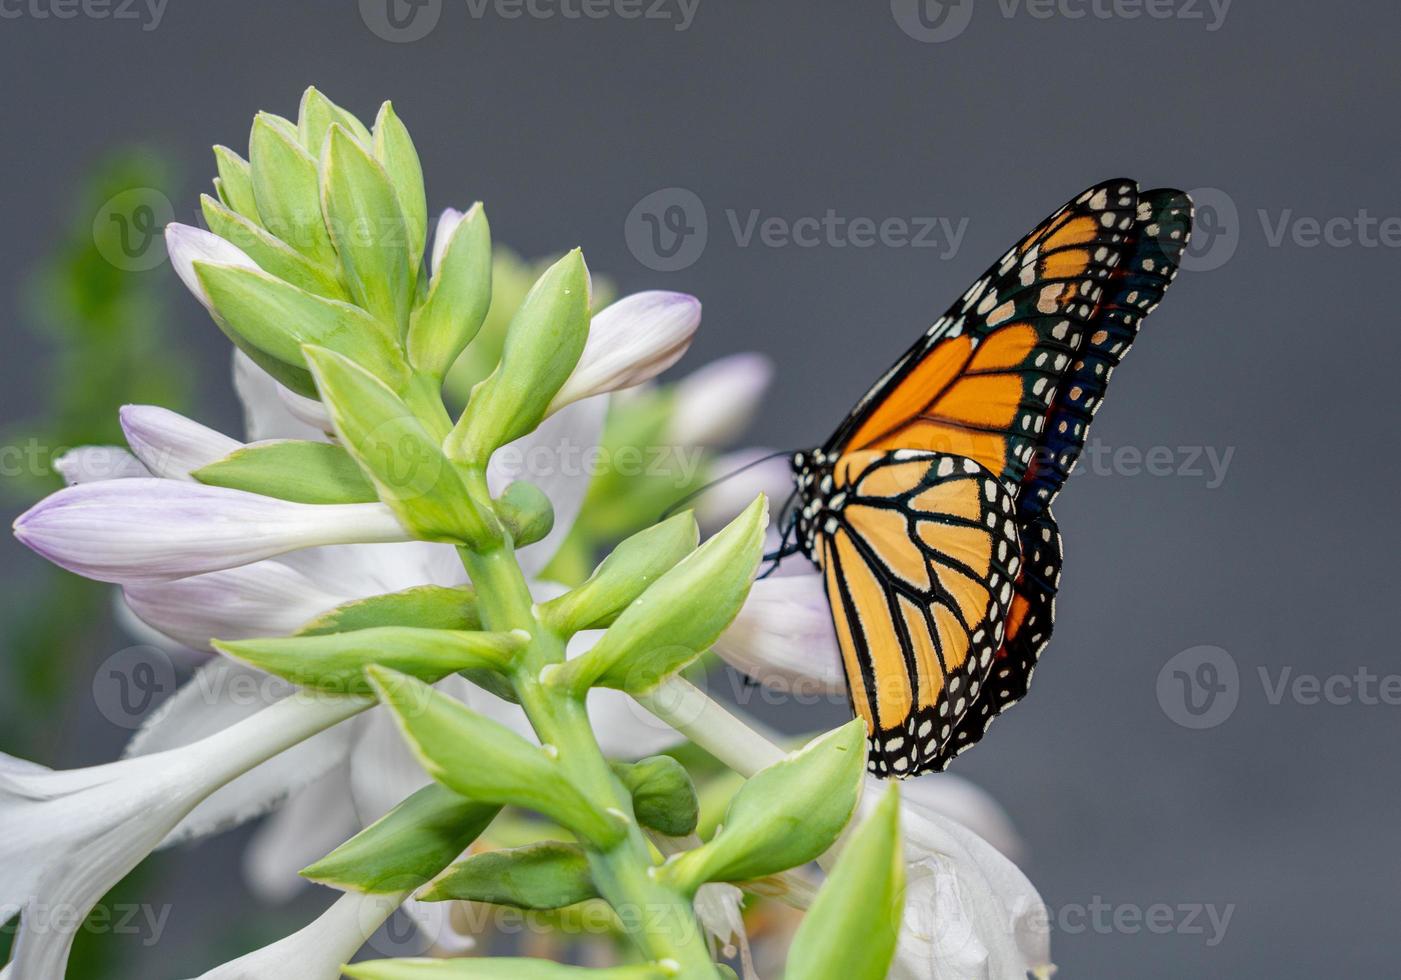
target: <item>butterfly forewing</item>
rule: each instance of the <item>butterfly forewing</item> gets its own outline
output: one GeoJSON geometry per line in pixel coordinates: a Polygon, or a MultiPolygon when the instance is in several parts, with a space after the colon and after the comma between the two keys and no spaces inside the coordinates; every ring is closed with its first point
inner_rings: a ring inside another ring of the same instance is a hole
{"type": "Polygon", "coordinates": [[[1095,320],[1105,285],[1124,256],[1137,211],[1137,190],[1132,181],[1116,180],[1092,188],[1051,216],[989,269],[865,397],[825,447],[827,453],[916,449],[961,455],[977,460],[1010,484],[1021,481],[1043,430],[1046,413],[1088,327],[1095,320]]]}
{"type": "Polygon", "coordinates": [[[978,697],[1003,638],[1004,624],[1020,562],[1011,491],[994,474],[971,459],[938,453],[898,451],[841,455],[819,479],[817,506],[805,514],[805,532],[822,567],[855,710],[867,723],[871,736],[870,768],[879,775],[910,775],[929,769],[941,769],[949,758],[952,732],[978,697]]]}

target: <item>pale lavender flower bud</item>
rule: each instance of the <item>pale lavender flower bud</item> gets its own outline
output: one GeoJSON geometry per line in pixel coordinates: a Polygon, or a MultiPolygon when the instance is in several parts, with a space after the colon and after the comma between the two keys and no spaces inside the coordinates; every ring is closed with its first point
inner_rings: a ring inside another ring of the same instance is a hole
{"type": "Polygon", "coordinates": [[[190,473],[225,457],[242,447],[242,443],[167,409],[155,406],[129,405],[121,407],[119,419],[131,450],[153,475],[169,479],[190,480],[190,473]]]}
{"type": "Polygon", "coordinates": [[[670,443],[677,445],[721,445],[738,437],[752,419],[772,377],[772,364],[766,356],[755,353],[740,353],[714,361],[681,380],[676,387],[676,404],[669,432],[670,443]]]}
{"type": "Polygon", "coordinates": [[[168,254],[174,271],[198,301],[208,309],[211,303],[195,273],[194,263],[199,262],[237,266],[250,269],[258,269],[256,262],[240,249],[217,235],[203,229],[178,223],[166,225],[165,234],[168,254]]]}

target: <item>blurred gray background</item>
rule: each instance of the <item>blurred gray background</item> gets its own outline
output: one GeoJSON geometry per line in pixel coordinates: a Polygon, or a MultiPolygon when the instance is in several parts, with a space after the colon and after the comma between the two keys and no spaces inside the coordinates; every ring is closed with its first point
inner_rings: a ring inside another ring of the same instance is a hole
{"type": "MultiPolygon", "coordinates": [[[[1386,4],[1182,0],[916,3],[659,1],[652,16],[626,19],[627,3],[602,3],[603,19],[573,18],[546,0],[516,19],[509,4],[443,0],[395,10],[404,28],[387,26],[385,1],[114,4],[125,16],[26,0],[0,17],[0,130],[4,135],[0,297],[6,341],[0,383],[6,421],[21,420],[44,392],[40,365],[54,353],[24,329],[26,283],[72,215],[72,186],[102,151],[135,140],[169,152],[183,171],[164,191],[187,222],[212,170],[211,143],[242,148],[255,109],[292,114],[307,83],[364,116],[391,97],[418,140],[433,208],[485,200],[497,238],[530,256],[577,245],[624,289],[679,288],[705,300],[705,323],[688,364],[749,348],[773,355],[780,372],[750,441],[783,448],[819,443],[870,381],[1017,236],[1081,188],[1110,175],[1201,189],[1203,242],[1117,379],[1092,435],[1100,462],[1073,478],[1056,508],[1068,549],[1056,634],[1030,696],[954,767],[1002,801],[1027,840],[1026,870],[1051,906],[1061,976],[1141,978],[1379,976],[1395,973],[1399,789],[1389,755],[1401,730],[1397,682],[1356,681],[1401,673],[1382,602],[1397,586],[1395,391],[1401,140],[1395,121],[1401,10],[1386,4]],[[751,214],[788,223],[831,213],[843,219],[945,219],[963,235],[928,248],[891,237],[861,248],[848,235],[805,245],[742,238],[751,214]],[[642,203],[667,230],[707,218],[707,236],[650,250],[642,203]]],[[[133,951],[153,967],[196,961],[202,929],[235,909],[238,835],[185,854],[159,894],[175,903],[166,947],[133,951]]],[[[203,421],[237,431],[224,340],[164,265],[149,272],[169,294],[203,421]]],[[[42,761],[60,765],[111,758],[125,734],[94,718],[85,678],[75,678],[72,708],[51,720],[71,730],[42,761]]],[[[0,547],[7,590],[35,573],[40,563],[7,538],[0,547]]],[[[793,731],[838,720],[786,707],[773,714],[793,731]]]]}

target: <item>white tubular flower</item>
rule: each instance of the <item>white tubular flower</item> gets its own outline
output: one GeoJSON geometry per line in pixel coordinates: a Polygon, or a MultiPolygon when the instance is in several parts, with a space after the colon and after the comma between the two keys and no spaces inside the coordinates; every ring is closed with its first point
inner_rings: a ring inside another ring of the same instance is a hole
{"type": "Polygon", "coordinates": [[[86,446],[71,450],[54,460],[53,466],[68,486],[107,480],[151,476],[149,470],[133,455],[125,449],[112,446],[86,446]]]}
{"type": "Polygon", "coordinates": [[[766,686],[788,689],[801,688],[834,694],[847,690],[841,657],[822,576],[813,571],[783,576],[773,576],[756,581],[739,615],[712,648],[727,663],[766,686]]]}
{"type": "Polygon", "coordinates": [[[21,910],[20,922],[8,975],[25,980],[62,980],[75,930],[106,892],[147,855],[197,804],[221,787],[269,759],[365,709],[373,702],[366,698],[291,698],[187,747],[80,770],[55,771],[0,755],[0,864],[6,871],[0,886],[0,905],[21,910]],[[55,909],[65,910],[61,917],[44,914],[55,909]]]}
{"type": "Polygon", "coordinates": [[[369,894],[350,892],[343,895],[325,912],[306,927],[277,942],[202,974],[197,980],[339,980],[341,968],[407,898],[407,893],[369,894]]]}
{"type": "Polygon", "coordinates": [[[152,475],[168,479],[191,480],[190,473],[225,457],[243,446],[240,442],[167,409],[154,406],[126,405],[119,412],[119,419],[130,449],[152,475]]]}
{"type": "Polygon", "coordinates": [[[719,445],[733,441],[750,422],[772,378],[772,363],[767,357],[756,353],[741,353],[714,361],[683,379],[676,385],[676,403],[669,431],[669,441],[675,445],[719,445]]]}
{"type": "Polygon", "coordinates": [[[573,402],[598,394],[630,388],[649,380],[677,362],[688,349],[701,320],[701,304],[694,296],[676,292],[650,291],[624,297],[593,316],[585,348],[573,372],[551,403],[549,411],[553,412],[573,402]]]}
{"type": "Polygon", "coordinates": [[[171,223],[166,226],[165,237],[169,257],[174,270],[184,284],[201,304],[210,309],[211,303],[195,273],[194,262],[228,265],[251,269],[259,269],[255,261],[240,249],[224,239],[206,230],[178,223],[171,223]]]}
{"type": "Polygon", "coordinates": [[[299,504],[225,488],[158,479],[128,479],[78,485],[56,492],[16,520],[13,531],[20,541],[55,564],[88,578],[118,583],[180,578],[243,565],[298,549],[333,544],[405,541],[411,536],[383,503],[328,505],[299,504]]]}
{"type": "Polygon", "coordinates": [[[310,417],[311,409],[301,405],[301,401],[310,402],[287,389],[260,368],[243,352],[235,351],[233,358],[233,383],[244,410],[245,432],[251,442],[281,439],[297,439],[326,442],[329,428],[321,426],[319,417],[312,421],[303,421],[302,414],[310,417]],[[299,411],[294,415],[292,407],[295,402],[299,411]]]}

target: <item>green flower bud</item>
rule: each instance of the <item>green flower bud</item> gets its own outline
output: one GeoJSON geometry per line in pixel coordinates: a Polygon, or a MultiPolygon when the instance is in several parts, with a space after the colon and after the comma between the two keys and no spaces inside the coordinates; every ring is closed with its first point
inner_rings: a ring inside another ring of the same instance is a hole
{"type": "Polygon", "coordinates": [[[508,486],[501,496],[495,502],[495,510],[502,523],[511,535],[514,545],[520,547],[535,543],[545,538],[554,526],[554,515],[553,506],[544,492],[534,485],[524,481],[516,481],[508,486]]]}
{"type": "Polygon", "coordinates": [[[334,103],[314,87],[309,87],[304,93],[300,104],[297,128],[300,142],[310,155],[318,156],[323,148],[328,131],[333,124],[343,127],[365,146],[370,146],[372,141],[370,132],[354,115],[334,103]]]}
{"type": "Polygon", "coordinates": [[[213,149],[215,156],[218,175],[215,184],[219,197],[225,206],[256,225],[262,227],[254,196],[250,165],[239,154],[222,145],[216,145],[213,149]]]}
{"type": "Polygon", "coordinates": [[[685,511],[634,535],[619,544],[582,585],[544,605],[540,613],[546,622],[561,634],[570,635],[581,630],[601,628],[611,625],[623,611],[657,580],[694,550],[698,543],[699,531],[692,512],[685,511]]]}
{"type": "Polygon", "coordinates": [[[656,756],[632,764],[614,763],[612,768],[631,794],[638,823],[671,837],[684,837],[696,831],[699,818],[699,801],[695,787],[687,770],[680,762],[669,756],[656,756]]]}
{"type": "Polygon", "coordinates": [[[792,980],[884,980],[895,955],[903,915],[905,870],[899,827],[899,792],[892,785],[870,816],[852,834],[811,908],[804,916],[788,955],[785,975],[792,980]]]}
{"type": "Polygon", "coordinates": [[[387,173],[396,193],[404,220],[411,268],[417,273],[421,263],[426,239],[427,209],[423,175],[418,155],[406,129],[389,102],[384,102],[375,121],[372,145],[375,157],[387,173]]]}
{"type": "Polygon", "coordinates": [[[391,389],[351,360],[323,348],[307,347],[305,355],[315,375],[318,390],[330,413],[342,442],[376,487],[380,499],[393,508],[399,519],[421,539],[469,544],[486,540],[489,534],[456,469],[443,455],[438,441],[428,432],[423,423],[391,389]]]}
{"type": "Polygon", "coordinates": [[[346,282],[355,301],[400,338],[407,330],[414,286],[405,225],[398,197],[383,167],[340,125],[331,125],[320,167],[321,202],[327,227],[335,247],[346,282]]]}
{"type": "Polygon", "coordinates": [[[732,801],[721,828],[707,844],[671,859],[661,873],[681,890],[691,893],[708,881],[743,881],[771,875],[813,861],[833,845],[851,817],[859,797],[865,769],[865,726],[859,718],[810,742],[806,747],[760,772],[747,781],[732,801]]]}
{"type": "Polygon", "coordinates": [[[333,693],[360,695],[372,693],[363,673],[369,664],[380,664],[423,681],[434,682],[463,669],[508,670],[514,654],[524,647],[528,634],[455,631],[400,626],[373,628],[335,634],[258,639],[213,643],[221,652],[302,687],[333,693]]]}
{"type": "Polygon", "coordinates": [[[439,785],[433,784],[422,788],[356,836],[301,872],[304,877],[340,890],[376,894],[409,891],[434,877],[478,838],[499,812],[500,807],[469,800],[439,785]]]}
{"type": "Polygon", "coordinates": [[[320,266],[275,237],[245,216],[230,209],[207,195],[201,197],[202,210],[210,230],[245,252],[266,272],[308,292],[334,300],[347,301],[351,298],[334,270],[320,266]]]}
{"type": "Polygon", "coordinates": [[[546,841],[515,849],[493,851],[471,856],[451,866],[418,896],[421,900],[430,902],[456,900],[474,901],[532,910],[550,910],[562,908],[598,897],[585,851],[576,844],[553,841],[546,841]]]}
{"type": "Polygon", "coordinates": [[[448,450],[453,457],[483,467],[494,450],[533,430],[544,418],[549,405],[578,362],[588,335],[589,315],[588,276],[581,252],[576,249],[550,267],[538,280],[510,322],[500,364],[493,373],[473,390],[468,408],[449,439],[448,450]]]}
{"type": "Polygon", "coordinates": [[[733,522],[669,570],[627,607],[593,648],[581,656],[547,669],[542,678],[552,685],[579,691],[595,686],[612,687],[644,694],[667,676],[684,667],[709,648],[739,612],[747,595],[762,556],[768,504],[762,495],[733,522]]]}
{"type": "Polygon", "coordinates": [[[468,586],[453,588],[428,585],[344,603],[307,623],[297,633],[300,637],[349,632],[380,627],[403,626],[439,630],[480,630],[482,625],[477,609],[475,592],[468,586]]]}
{"type": "Polygon", "coordinates": [[[264,227],[274,235],[318,264],[327,267],[336,267],[337,256],[324,221],[321,203],[318,161],[301,145],[296,128],[286,120],[267,113],[259,113],[253,125],[249,142],[251,181],[258,214],[264,227]]]}
{"type": "Polygon", "coordinates": [[[621,838],[626,829],[617,815],[596,810],[565,777],[551,753],[418,680],[386,668],[371,665],[365,671],[381,702],[390,708],[416,757],[434,780],[463,795],[484,802],[518,806],[537,811],[598,846],[607,848],[621,838]]]}
{"type": "Polygon", "coordinates": [[[441,259],[434,269],[427,295],[422,305],[413,313],[407,343],[411,363],[420,370],[436,378],[442,378],[479,331],[490,307],[492,292],[492,250],[489,226],[482,207],[478,202],[459,220],[451,233],[441,259]]]}
{"type": "Polygon", "coordinates": [[[191,473],[193,478],[204,484],[230,488],[296,502],[318,504],[364,503],[379,500],[377,492],[353,458],[339,445],[306,441],[286,440],[255,444],[238,449],[226,457],[191,473]]]}

